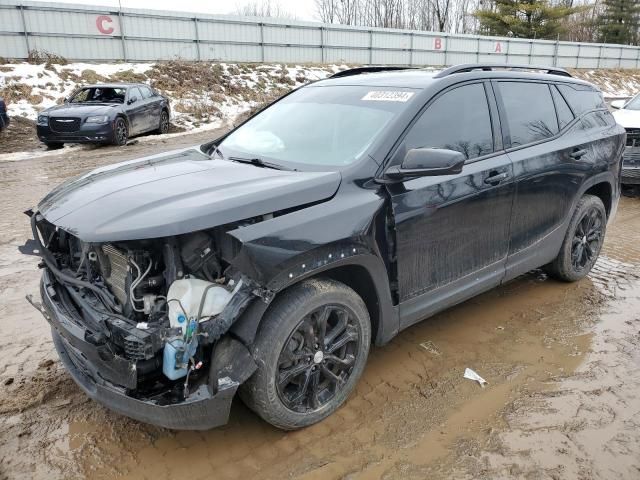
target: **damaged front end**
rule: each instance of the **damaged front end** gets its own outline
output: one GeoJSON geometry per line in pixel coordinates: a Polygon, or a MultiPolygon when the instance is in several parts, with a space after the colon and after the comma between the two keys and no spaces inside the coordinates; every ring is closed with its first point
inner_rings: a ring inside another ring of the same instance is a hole
{"type": "Polygon", "coordinates": [[[253,301],[270,301],[268,293],[247,276],[235,271],[230,262],[238,248],[237,241],[225,233],[232,226],[156,239],[132,240],[109,243],[87,243],[49,222],[40,213],[29,211],[34,238],[21,251],[41,256],[43,272],[41,286],[42,305],[29,299],[43,314],[52,327],[54,343],[62,361],[74,379],[89,396],[118,412],[136,419],[168,428],[191,429],[207,429],[227,423],[231,402],[239,385],[252,374],[256,366],[245,345],[225,333],[253,301]]]}

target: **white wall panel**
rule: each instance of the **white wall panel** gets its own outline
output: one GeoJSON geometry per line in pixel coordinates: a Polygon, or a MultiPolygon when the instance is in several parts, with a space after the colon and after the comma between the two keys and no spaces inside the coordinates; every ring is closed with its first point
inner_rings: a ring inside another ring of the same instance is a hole
{"type": "Polygon", "coordinates": [[[13,8],[0,8],[0,31],[11,32],[18,32],[23,31],[21,18],[19,9],[13,8]]]}
{"type": "Polygon", "coordinates": [[[123,59],[122,36],[124,30],[128,60],[198,59],[198,39],[201,59],[246,62],[284,62],[299,63],[340,62],[358,64],[395,64],[434,65],[481,62],[502,63],[526,63],[584,68],[637,68],[640,51],[639,47],[561,42],[466,35],[449,35],[441,33],[330,25],[273,18],[255,19],[246,17],[213,15],[123,8],[123,30],[117,8],[77,4],[64,4],[23,0],[0,0],[0,56],[23,59],[28,55],[20,9],[23,9],[30,47],[46,50],[70,59],[95,60],[123,59]]]}
{"type": "Polygon", "coordinates": [[[200,40],[206,40],[230,42],[253,43],[259,43],[261,40],[261,27],[255,24],[221,23],[215,23],[208,21],[198,21],[198,32],[200,40]]]}
{"type": "Polygon", "coordinates": [[[335,30],[329,29],[324,32],[325,44],[328,45],[342,47],[369,47],[370,41],[370,32],[363,32],[348,30],[335,30]]]}
{"type": "Polygon", "coordinates": [[[321,34],[320,29],[296,28],[293,27],[289,28],[269,26],[264,26],[264,42],[267,43],[299,45],[321,45],[321,34]]]}
{"type": "Polygon", "coordinates": [[[25,58],[28,54],[25,41],[23,35],[0,35],[0,57],[7,58],[25,58]]]}

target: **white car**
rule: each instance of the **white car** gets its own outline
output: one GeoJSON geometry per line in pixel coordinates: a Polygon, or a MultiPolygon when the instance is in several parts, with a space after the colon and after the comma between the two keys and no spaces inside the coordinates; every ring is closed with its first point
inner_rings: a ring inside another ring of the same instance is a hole
{"type": "Polygon", "coordinates": [[[622,184],[640,184],[640,93],[629,100],[616,100],[611,103],[611,107],[615,109],[613,115],[617,122],[627,130],[627,139],[626,148],[623,159],[622,180],[622,184]]]}

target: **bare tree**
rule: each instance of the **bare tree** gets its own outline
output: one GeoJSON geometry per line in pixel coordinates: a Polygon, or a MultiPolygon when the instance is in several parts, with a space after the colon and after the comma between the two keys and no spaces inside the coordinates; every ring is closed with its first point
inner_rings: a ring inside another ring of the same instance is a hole
{"type": "Polygon", "coordinates": [[[236,14],[242,16],[273,17],[295,19],[295,16],[288,12],[275,0],[254,0],[236,7],[236,14]]]}
{"type": "Polygon", "coordinates": [[[320,20],[324,23],[337,23],[340,0],[315,0],[316,13],[320,20]]]}
{"type": "Polygon", "coordinates": [[[477,20],[471,14],[477,8],[482,0],[315,0],[316,9],[319,20],[328,23],[337,23],[351,25],[437,31],[445,31],[457,33],[471,33],[477,29],[477,20]]]}

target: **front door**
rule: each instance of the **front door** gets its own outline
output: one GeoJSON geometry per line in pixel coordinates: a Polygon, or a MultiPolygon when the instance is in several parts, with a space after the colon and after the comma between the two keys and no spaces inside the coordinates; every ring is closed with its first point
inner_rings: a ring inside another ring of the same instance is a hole
{"type": "Polygon", "coordinates": [[[512,164],[503,150],[494,98],[489,84],[478,82],[455,87],[440,94],[430,103],[408,132],[394,156],[394,160],[413,148],[435,147],[460,151],[468,158],[461,174],[417,178],[389,185],[395,225],[396,246],[397,290],[400,303],[401,327],[405,327],[441,309],[499,284],[504,274],[504,268],[509,246],[509,226],[513,197],[512,164]]]}

